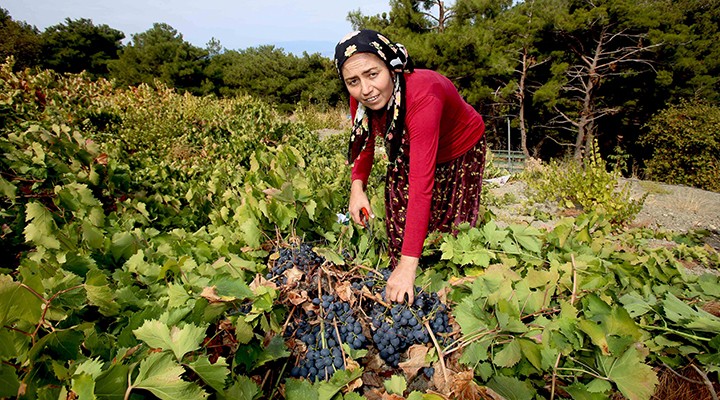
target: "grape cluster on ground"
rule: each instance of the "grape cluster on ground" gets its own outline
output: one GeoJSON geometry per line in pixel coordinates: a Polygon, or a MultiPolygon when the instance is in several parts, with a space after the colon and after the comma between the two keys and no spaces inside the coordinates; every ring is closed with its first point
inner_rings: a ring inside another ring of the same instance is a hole
{"type": "MultiPolygon", "coordinates": [[[[391,273],[391,269],[347,272],[327,261],[313,251],[308,243],[279,248],[269,262],[269,271],[265,277],[277,284],[282,291],[307,294],[300,304],[287,304],[294,312],[285,331],[285,337],[300,343],[290,347],[295,349],[297,361],[290,371],[290,376],[296,378],[306,378],[312,381],[329,379],[335,371],[345,369],[349,357],[342,346],[354,350],[368,349],[370,357],[377,355],[390,368],[397,368],[407,350],[414,345],[433,345],[433,341],[445,343],[452,331],[447,306],[441,302],[436,293],[429,293],[416,287],[416,295],[412,303],[391,303],[384,300],[386,282],[391,273]],[[350,287],[350,298],[343,300],[335,293],[336,287],[350,287]],[[288,280],[293,275],[297,278],[288,280]]],[[[432,376],[434,369],[428,366],[421,371],[427,376],[432,376]]]]}

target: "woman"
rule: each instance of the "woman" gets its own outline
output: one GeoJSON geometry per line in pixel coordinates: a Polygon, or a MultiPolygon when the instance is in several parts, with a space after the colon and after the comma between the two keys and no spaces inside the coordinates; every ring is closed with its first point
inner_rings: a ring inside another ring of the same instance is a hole
{"type": "Polygon", "coordinates": [[[458,223],[467,222],[473,225],[477,222],[485,155],[484,123],[480,115],[463,100],[450,80],[431,70],[415,69],[405,49],[374,30],[361,30],[349,34],[338,43],[335,50],[335,64],[341,80],[349,91],[353,124],[347,162],[353,165],[349,211],[354,222],[362,225],[361,209],[371,210],[365,190],[374,157],[375,137],[384,137],[389,164],[385,190],[386,223],[393,271],[386,285],[386,300],[398,302],[414,301],[414,282],[424,241],[429,231],[450,232],[458,223]]]}

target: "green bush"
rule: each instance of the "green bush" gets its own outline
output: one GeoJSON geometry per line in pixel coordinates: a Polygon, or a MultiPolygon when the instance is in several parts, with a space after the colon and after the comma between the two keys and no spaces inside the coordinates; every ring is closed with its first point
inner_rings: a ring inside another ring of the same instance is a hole
{"type": "Polygon", "coordinates": [[[649,179],[674,184],[683,184],[720,193],[720,107],[702,103],[685,102],[662,111],[651,119],[647,125],[649,131],[640,139],[643,144],[651,149],[652,156],[646,162],[645,176],[649,179]]]}
{"type": "Polygon", "coordinates": [[[535,202],[556,201],[561,208],[578,208],[585,212],[595,211],[606,215],[613,225],[624,225],[632,221],[642,208],[645,198],[633,199],[630,195],[629,186],[619,187],[620,172],[608,172],[605,161],[600,157],[596,143],[582,165],[572,160],[558,161],[554,160],[542,168],[537,168],[530,171],[526,170],[522,176],[527,183],[530,190],[530,200],[535,202]]]}

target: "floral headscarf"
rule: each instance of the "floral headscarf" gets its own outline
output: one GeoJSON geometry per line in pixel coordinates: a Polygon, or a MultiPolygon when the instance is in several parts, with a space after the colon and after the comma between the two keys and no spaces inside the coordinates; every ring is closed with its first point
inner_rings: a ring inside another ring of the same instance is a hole
{"type": "MultiPolygon", "coordinates": [[[[389,69],[395,73],[393,95],[387,105],[388,118],[385,133],[385,143],[389,161],[393,165],[402,151],[401,143],[404,129],[405,107],[405,78],[403,74],[413,72],[413,64],[404,46],[398,43],[393,43],[386,37],[378,32],[371,30],[361,30],[349,33],[336,45],[334,59],[336,68],[343,85],[342,66],[352,55],[359,53],[372,53],[382,59],[389,69]]],[[[347,158],[348,163],[352,164],[366,146],[371,129],[369,116],[364,106],[358,101],[358,108],[353,123],[347,158]]]]}

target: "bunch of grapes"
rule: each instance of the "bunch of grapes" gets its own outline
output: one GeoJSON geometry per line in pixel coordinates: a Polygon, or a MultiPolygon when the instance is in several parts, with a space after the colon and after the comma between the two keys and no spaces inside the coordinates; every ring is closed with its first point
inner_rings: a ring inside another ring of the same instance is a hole
{"type": "MultiPolygon", "coordinates": [[[[400,360],[400,355],[414,344],[427,344],[430,340],[430,335],[427,329],[423,324],[423,319],[427,314],[423,307],[418,307],[414,305],[395,304],[384,310],[379,310],[376,306],[373,310],[373,324],[376,329],[373,335],[373,339],[379,352],[380,357],[390,366],[397,367],[400,360]]],[[[429,310],[433,315],[433,321],[442,313],[438,310],[429,310]]],[[[442,326],[442,332],[447,331],[446,327],[442,326]]],[[[436,330],[431,324],[431,329],[436,330]]],[[[443,321],[442,316],[438,320],[443,321]]]]}
{"type": "Polygon", "coordinates": [[[382,282],[386,282],[389,278],[392,271],[386,268],[376,272],[372,271],[363,279],[359,281],[355,281],[350,284],[353,289],[361,291],[363,287],[367,287],[370,291],[377,285],[382,282]]]}
{"type": "MultiPolygon", "coordinates": [[[[435,335],[451,332],[447,307],[441,303],[436,293],[425,293],[416,288],[416,296],[411,305],[406,303],[386,305],[374,302],[369,312],[374,330],[373,340],[379,352],[380,357],[390,366],[397,367],[400,360],[400,355],[414,344],[426,344],[432,339],[424,322],[429,322],[430,328],[435,335]]],[[[353,287],[364,286],[375,289],[384,298],[385,288],[380,289],[380,279],[387,280],[390,274],[389,270],[380,270],[380,276],[375,273],[370,274],[367,278],[353,287]]]]}
{"type": "Polygon", "coordinates": [[[266,279],[270,280],[276,277],[281,284],[287,284],[287,278],[282,274],[287,270],[296,267],[304,272],[308,272],[310,268],[318,265],[324,263],[324,258],[313,251],[311,246],[306,243],[303,243],[297,246],[283,248],[279,250],[279,256],[272,265],[270,272],[266,274],[266,279]]]}
{"type": "MultiPolygon", "coordinates": [[[[296,335],[307,347],[307,353],[291,371],[291,377],[305,377],[311,380],[319,379],[324,380],[328,379],[336,369],[344,369],[343,353],[341,349],[342,343],[346,343],[351,349],[361,349],[367,345],[367,339],[362,332],[362,325],[355,317],[349,303],[337,301],[334,295],[322,295],[321,297],[312,299],[312,303],[320,308],[321,317],[318,323],[313,325],[303,319],[298,324],[296,335]]],[[[317,315],[313,312],[310,316],[317,315]]]]}

